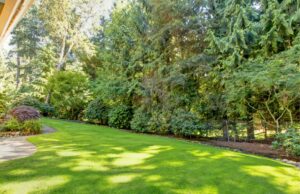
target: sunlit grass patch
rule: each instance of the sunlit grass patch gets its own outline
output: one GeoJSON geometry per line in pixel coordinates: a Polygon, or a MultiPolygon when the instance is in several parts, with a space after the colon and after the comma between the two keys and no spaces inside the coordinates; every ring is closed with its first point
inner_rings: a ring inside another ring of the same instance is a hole
{"type": "Polygon", "coordinates": [[[267,193],[275,193],[300,194],[300,170],[286,164],[266,158],[234,152],[228,150],[162,137],[128,133],[124,131],[92,125],[88,125],[48,119],[43,119],[45,124],[58,129],[56,133],[33,137],[28,139],[38,147],[37,153],[30,157],[8,162],[0,163],[0,193],[100,193],[172,193],[206,193],[210,194],[219,193],[237,194],[244,193],[262,194],[267,193]]]}

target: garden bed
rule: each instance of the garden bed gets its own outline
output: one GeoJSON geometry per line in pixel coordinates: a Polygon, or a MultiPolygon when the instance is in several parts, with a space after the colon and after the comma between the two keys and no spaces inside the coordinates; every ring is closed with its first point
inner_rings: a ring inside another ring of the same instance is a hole
{"type": "Polygon", "coordinates": [[[26,136],[20,132],[0,132],[0,137],[13,137],[26,136]]]}
{"type": "MultiPolygon", "coordinates": [[[[17,131],[19,132],[0,132],[0,138],[9,137],[20,137],[25,136],[40,135],[38,134],[27,134],[17,131]]],[[[41,133],[42,134],[46,134],[55,132],[55,129],[45,126],[43,126],[41,133]]]]}
{"type": "Polygon", "coordinates": [[[273,149],[271,145],[267,144],[258,143],[238,142],[216,141],[218,140],[208,140],[206,141],[200,141],[206,144],[207,144],[220,147],[224,147],[232,149],[238,151],[240,151],[248,153],[255,154],[263,156],[282,160],[286,162],[291,161],[287,163],[292,163],[296,162],[299,168],[300,166],[300,157],[295,157],[287,155],[286,151],[281,150],[277,150],[273,149]]]}
{"type": "MultiPolygon", "coordinates": [[[[218,147],[227,148],[231,150],[245,153],[257,155],[280,160],[286,163],[291,164],[300,168],[300,157],[296,157],[294,156],[288,155],[286,151],[282,150],[273,149],[271,143],[271,141],[267,141],[255,142],[257,141],[249,142],[239,142],[227,141],[205,138],[186,138],[180,137],[173,135],[160,135],[148,133],[149,135],[160,136],[165,136],[170,138],[181,139],[185,141],[192,141],[190,142],[205,144],[218,147]]],[[[125,130],[132,133],[136,133],[134,132],[129,130],[125,130]]]]}

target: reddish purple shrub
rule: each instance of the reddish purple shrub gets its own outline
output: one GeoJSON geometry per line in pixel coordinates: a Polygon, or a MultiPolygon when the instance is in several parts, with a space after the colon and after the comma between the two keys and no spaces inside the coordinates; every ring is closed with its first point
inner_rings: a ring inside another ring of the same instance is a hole
{"type": "Polygon", "coordinates": [[[25,106],[20,106],[13,109],[9,112],[10,115],[19,121],[22,122],[29,120],[35,120],[40,118],[40,114],[38,110],[34,109],[33,107],[25,106]]]}

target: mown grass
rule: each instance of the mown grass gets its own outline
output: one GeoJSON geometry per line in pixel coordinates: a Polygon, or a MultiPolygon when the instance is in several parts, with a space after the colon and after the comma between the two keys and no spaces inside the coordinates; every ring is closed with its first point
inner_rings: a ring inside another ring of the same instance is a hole
{"type": "Polygon", "coordinates": [[[38,147],[38,152],[30,157],[22,159],[0,163],[0,193],[76,193],[80,194],[87,193],[124,193],[128,194],[141,193],[145,194],[160,193],[206,193],[211,194],[218,193],[239,194],[243,193],[252,194],[274,194],[281,193],[300,194],[300,171],[294,167],[274,160],[230,151],[226,150],[164,137],[135,134],[110,128],[48,119],[44,119],[43,123],[57,129],[57,133],[37,136],[28,139],[38,147]]]}

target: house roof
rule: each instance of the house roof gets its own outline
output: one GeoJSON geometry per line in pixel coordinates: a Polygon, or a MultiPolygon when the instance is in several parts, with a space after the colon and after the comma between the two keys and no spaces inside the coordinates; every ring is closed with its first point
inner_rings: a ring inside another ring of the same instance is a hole
{"type": "Polygon", "coordinates": [[[17,23],[22,17],[26,12],[32,4],[34,0],[0,0],[0,45],[7,36],[13,29],[17,23]]]}

